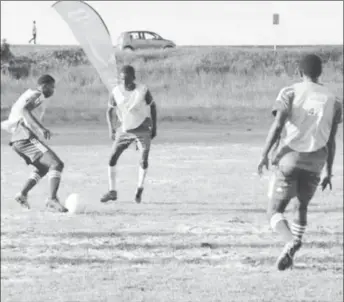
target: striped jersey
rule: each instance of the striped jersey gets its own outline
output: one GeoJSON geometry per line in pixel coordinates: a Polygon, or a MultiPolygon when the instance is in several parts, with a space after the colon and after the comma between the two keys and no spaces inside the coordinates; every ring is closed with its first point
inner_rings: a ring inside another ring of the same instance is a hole
{"type": "Polygon", "coordinates": [[[29,129],[31,129],[31,125],[29,125],[24,116],[24,108],[32,112],[39,118],[37,115],[41,115],[41,117],[44,112],[46,107],[46,101],[47,99],[43,96],[42,92],[36,89],[28,89],[23,93],[13,105],[10,112],[8,119],[1,123],[1,128],[12,134],[11,142],[27,139],[31,136],[29,129]]]}

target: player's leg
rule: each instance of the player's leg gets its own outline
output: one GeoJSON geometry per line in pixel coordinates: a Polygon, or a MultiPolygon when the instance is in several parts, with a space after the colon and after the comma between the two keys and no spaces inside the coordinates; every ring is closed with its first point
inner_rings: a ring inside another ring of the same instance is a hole
{"type": "Polygon", "coordinates": [[[109,191],[102,196],[100,201],[103,203],[116,200],[117,198],[116,182],[117,170],[117,163],[123,151],[127,149],[134,140],[133,136],[125,132],[119,132],[116,136],[115,142],[113,144],[109,162],[108,167],[108,171],[109,191]]]}
{"type": "Polygon", "coordinates": [[[151,133],[149,128],[148,128],[137,133],[136,136],[137,145],[140,152],[141,156],[138,174],[138,181],[137,188],[135,196],[135,199],[136,203],[140,203],[142,200],[142,195],[144,188],[144,184],[148,168],[148,164],[150,148],[151,144],[151,133]]]}
{"type": "Polygon", "coordinates": [[[62,160],[49,148],[38,141],[40,143],[48,149],[38,160],[39,165],[45,166],[48,170],[47,174],[49,179],[49,195],[48,200],[46,204],[47,208],[61,212],[66,212],[68,211],[65,207],[60,204],[58,197],[58,191],[60,186],[62,173],[64,168],[64,164],[62,160]]]}
{"type": "Polygon", "coordinates": [[[272,229],[276,232],[280,234],[283,239],[286,243],[284,248],[277,260],[277,268],[280,270],[284,270],[293,265],[293,255],[299,246],[295,244],[293,235],[288,222],[284,215],[285,210],[291,199],[296,196],[297,188],[297,182],[299,170],[297,168],[289,167],[279,167],[276,171],[271,182],[269,195],[270,199],[268,212],[272,229]]]}
{"type": "Polygon", "coordinates": [[[16,194],[15,199],[19,204],[26,208],[30,208],[28,201],[28,195],[29,193],[47,173],[48,169],[44,165],[40,165],[37,161],[43,154],[46,151],[43,149],[38,149],[31,139],[26,139],[28,140],[23,140],[15,142],[10,144],[13,150],[22,158],[23,158],[27,165],[32,165],[36,168],[31,174],[20,192],[16,194]]]}
{"type": "Polygon", "coordinates": [[[24,207],[29,208],[30,208],[28,201],[28,195],[31,190],[39,183],[42,178],[47,174],[48,170],[46,167],[38,164],[33,163],[33,164],[36,168],[30,175],[28,179],[24,185],[21,191],[15,196],[15,200],[24,207]]]}
{"type": "Polygon", "coordinates": [[[294,218],[291,227],[292,232],[295,240],[301,241],[307,225],[307,212],[308,206],[314,195],[315,194],[320,181],[320,174],[318,173],[310,172],[305,170],[301,170],[298,181],[297,192],[297,201],[295,205],[294,212],[294,218]]]}
{"type": "Polygon", "coordinates": [[[295,212],[295,216],[293,222],[291,226],[291,230],[293,235],[293,240],[287,243],[283,251],[278,260],[278,265],[281,270],[287,269],[292,266],[294,257],[297,251],[301,248],[302,244],[302,237],[306,229],[307,221],[307,211],[308,205],[310,201],[313,197],[316,191],[318,185],[320,181],[320,177],[319,173],[314,173],[303,170],[299,170],[298,175],[296,197],[297,195],[297,202],[295,212]]]}
{"type": "Polygon", "coordinates": [[[270,182],[269,192],[268,195],[269,199],[268,210],[268,216],[272,230],[281,235],[282,239],[287,242],[293,239],[293,236],[289,227],[289,224],[287,220],[284,215],[285,210],[288,205],[290,201],[296,194],[296,181],[294,169],[290,170],[279,167],[274,173],[270,182]]]}

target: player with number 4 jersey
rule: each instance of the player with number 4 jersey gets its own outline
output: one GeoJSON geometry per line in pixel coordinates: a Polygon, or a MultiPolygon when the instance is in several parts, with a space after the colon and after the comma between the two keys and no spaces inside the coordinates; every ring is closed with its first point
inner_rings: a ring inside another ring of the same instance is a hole
{"type": "Polygon", "coordinates": [[[258,168],[258,173],[262,175],[263,167],[268,168],[269,162],[268,156],[274,145],[279,141],[279,145],[272,156],[271,163],[276,168],[270,184],[268,212],[272,229],[281,235],[286,243],[285,247],[277,261],[277,266],[280,271],[292,267],[294,254],[300,249],[303,235],[306,229],[307,221],[307,211],[309,203],[313,197],[320,182],[323,190],[327,187],[332,188],[331,180],[333,163],[336,149],[335,140],[338,124],[342,122],[342,105],[338,98],[325,86],[320,84],[318,80],[322,72],[322,62],[318,56],[312,54],[304,57],[301,61],[299,68],[303,81],[282,89],[278,95],[272,112],[275,117],[274,122],[270,129],[258,168]],[[291,226],[284,216],[285,209],[293,197],[297,197],[297,206],[291,226]],[[321,174],[324,167],[326,167],[325,176],[321,183],[321,174]]]}

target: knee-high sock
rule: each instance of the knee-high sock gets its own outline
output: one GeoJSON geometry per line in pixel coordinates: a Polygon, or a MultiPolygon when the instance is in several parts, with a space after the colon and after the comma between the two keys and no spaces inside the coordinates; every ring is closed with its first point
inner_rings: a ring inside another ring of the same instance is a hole
{"type": "Polygon", "coordinates": [[[40,181],[41,177],[37,172],[33,172],[28,179],[23,188],[21,192],[22,195],[26,196],[33,187],[40,181]]]}
{"type": "Polygon", "coordinates": [[[140,165],[139,169],[138,178],[138,188],[143,188],[145,179],[147,173],[147,169],[143,169],[140,165]]]}
{"type": "Polygon", "coordinates": [[[48,174],[50,186],[50,198],[52,199],[56,199],[57,197],[57,192],[59,188],[61,179],[61,172],[56,170],[50,170],[48,174]]]}
{"type": "Polygon", "coordinates": [[[109,189],[111,191],[116,191],[116,166],[108,166],[108,173],[109,189]]]}

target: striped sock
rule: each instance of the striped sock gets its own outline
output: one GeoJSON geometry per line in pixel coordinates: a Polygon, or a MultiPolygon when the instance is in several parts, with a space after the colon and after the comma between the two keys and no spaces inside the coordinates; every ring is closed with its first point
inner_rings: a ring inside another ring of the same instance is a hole
{"type": "Polygon", "coordinates": [[[27,196],[28,192],[40,181],[41,177],[38,173],[34,172],[30,175],[30,176],[23,188],[21,192],[22,195],[27,196]]]}
{"type": "Polygon", "coordinates": [[[300,225],[294,222],[293,222],[291,226],[291,231],[293,235],[294,239],[301,241],[302,239],[302,237],[306,229],[306,225],[300,225]]]}
{"type": "Polygon", "coordinates": [[[57,192],[60,184],[61,176],[61,172],[56,170],[52,170],[50,171],[49,171],[48,175],[50,186],[50,198],[52,199],[56,199],[57,197],[57,192]]]}

